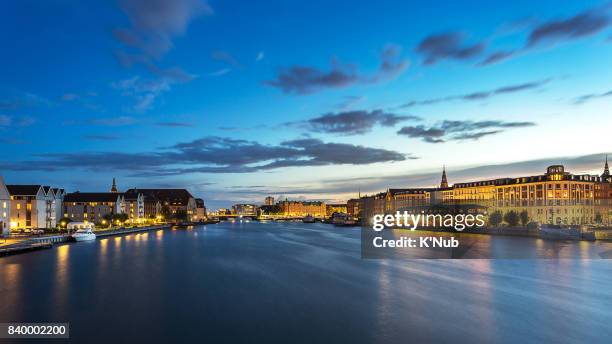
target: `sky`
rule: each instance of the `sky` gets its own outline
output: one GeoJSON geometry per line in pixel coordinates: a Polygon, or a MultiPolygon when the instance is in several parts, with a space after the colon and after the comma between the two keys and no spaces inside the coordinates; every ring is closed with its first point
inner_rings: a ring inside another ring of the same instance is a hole
{"type": "Polygon", "coordinates": [[[606,152],[612,151],[610,142],[612,87],[612,3],[599,1],[350,1],[207,1],[198,0],[22,1],[0,4],[0,173],[8,184],[47,184],[73,191],[106,191],[116,176],[120,190],[135,187],[184,187],[205,200],[209,208],[225,207],[237,202],[263,203],[264,197],[337,201],[394,187],[431,187],[438,183],[444,165],[451,183],[487,178],[539,174],[550,164],[565,164],[571,173],[601,173],[606,152]]]}

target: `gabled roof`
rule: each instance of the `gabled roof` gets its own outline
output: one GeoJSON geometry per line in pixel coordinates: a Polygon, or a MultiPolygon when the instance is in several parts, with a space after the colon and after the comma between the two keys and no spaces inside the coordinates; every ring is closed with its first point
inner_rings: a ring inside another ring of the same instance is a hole
{"type": "Polygon", "coordinates": [[[66,194],[64,198],[64,202],[116,202],[121,195],[121,194],[117,193],[105,192],[77,192],[71,193],[66,194]]]}
{"type": "Polygon", "coordinates": [[[141,193],[146,197],[151,197],[157,199],[162,202],[166,202],[172,205],[177,205],[186,206],[193,197],[189,191],[185,189],[139,189],[130,189],[125,192],[127,193],[141,193]]]}
{"type": "Polygon", "coordinates": [[[36,196],[38,193],[41,187],[41,185],[6,185],[7,188],[11,196],[36,196]]]}

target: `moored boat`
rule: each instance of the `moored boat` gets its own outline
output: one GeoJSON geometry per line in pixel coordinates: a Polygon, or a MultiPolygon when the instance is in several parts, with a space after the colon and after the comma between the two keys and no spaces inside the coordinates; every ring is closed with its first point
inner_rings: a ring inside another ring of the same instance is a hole
{"type": "Polygon", "coordinates": [[[91,241],[96,239],[96,235],[93,232],[91,228],[84,228],[78,230],[70,236],[71,240],[74,241],[78,242],[83,241],[91,241]]]}

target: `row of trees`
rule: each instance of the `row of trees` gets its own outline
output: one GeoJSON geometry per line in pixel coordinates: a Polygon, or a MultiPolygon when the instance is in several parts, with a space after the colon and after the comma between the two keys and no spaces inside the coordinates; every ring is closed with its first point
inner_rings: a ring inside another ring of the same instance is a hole
{"type": "Polygon", "coordinates": [[[493,226],[499,226],[503,222],[513,227],[519,225],[526,226],[530,221],[529,213],[525,209],[519,213],[513,210],[509,211],[504,214],[503,215],[501,211],[497,210],[490,214],[489,219],[489,224],[493,226]]]}

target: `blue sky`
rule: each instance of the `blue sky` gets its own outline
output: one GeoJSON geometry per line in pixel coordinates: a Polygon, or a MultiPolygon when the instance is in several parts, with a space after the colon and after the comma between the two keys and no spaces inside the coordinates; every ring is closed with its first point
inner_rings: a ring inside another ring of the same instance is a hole
{"type": "Polygon", "coordinates": [[[267,194],[284,197],[343,200],[359,191],[374,192],[389,187],[430,186],[436,182],[442,165],[448,166],[450,182],[513,174],[540,173],[548,162],[566,163],[577,173],[600,173],[604,153],[609,151],[612,39],[611,4],[599,1],[426,2],[265,1],[123,0],[117,1],[22,1],[2,4],[0,31],[3,47],[0,62],[0,172],[9,183],[47,183],[73,190],[105,190],[116,176],[121,187],[168,186],[187,187],[214,207],[240,200],[261,202],[267,194]],[[494,165],[497,169],[472,167],[494,165]]]}

